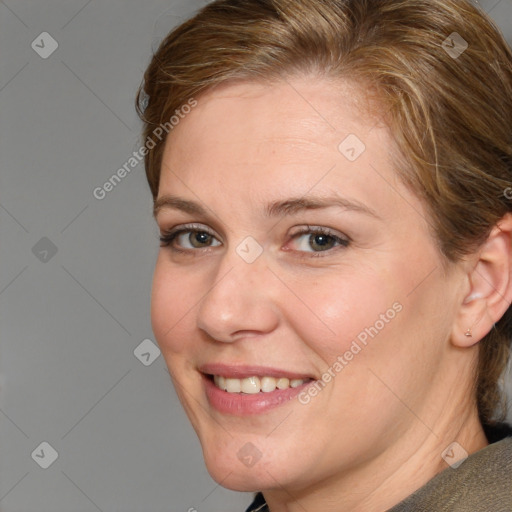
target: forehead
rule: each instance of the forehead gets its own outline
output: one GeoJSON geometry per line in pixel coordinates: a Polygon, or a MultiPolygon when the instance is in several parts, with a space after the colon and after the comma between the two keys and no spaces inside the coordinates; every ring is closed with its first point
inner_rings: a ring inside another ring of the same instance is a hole
{"type": "MultiPolygon", "coordinates": [[[[185,116],[169,135],[164,152],[159,195],[167,193],[190,195],[190,189],[201,190],[219,196],[238,193],[244,188],[249,200],[251,195],[276,197],[279,191],[296,197],[315,187],[321,193],[333,188],[340,192],[344,190],[360,195],[358,199],[376,201],[375,194],[387,198],[375,188],[383,185],[382,178],[395,185],[398,179],[389,159],[391,142],[388,130],[372,112],[369,101],[363,89],[356,84],[315,79],[295,79],[271,84],[253,83],[225,84],[208,92],[197,98],[198,104],[191,113],[185,116]]],[[[396,194],[390,189],[388,195],[396,194]]]]}
{"type": "Polygon", "coordinates": [[[370,113],[376,111],[375,102],[370,103],[365,89],[354,83],[316,78],[299,78],[270,83],[241,82],[223,84],[197,97],[198,105],[184,117],[168,136],[163,159],[185,156],[189,159],[200,159],[207,154],[202,150],[208,149],[208,156],[218,153],[220,157],[228,147],[231,160],[237,149],[248,156],[255,152],[293,149],[297,152],[312,150],[317,146],[338,150],[339,143],[349,134],[353,134],[373,145],[385,135],[385,128],[376,116],[370,113]],[[374,132],[371,140],[367,139],[370,131],[374,132]]]}

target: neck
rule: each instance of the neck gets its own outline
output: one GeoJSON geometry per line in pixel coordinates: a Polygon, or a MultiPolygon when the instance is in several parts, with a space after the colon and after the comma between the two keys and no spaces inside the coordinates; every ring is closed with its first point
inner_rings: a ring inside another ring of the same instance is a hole
{"type": "MultiPolygon", "coordinates": [[[[413,421],[406,435],[371,462],[353,471],[316,484],[309,489],[267,491],[264,495],[271,512],[341,512],[381,512],[394,506],[425,484],[437,474],[449,467],[442,455],[451,443],[457,442],[469,455],[485,447],[488,442],[479,420],[476,405],[472,407],[466,404],[446,415],[444,410],[438,410],[434,418],[430,415],[429,421],[418,423],[419,420],[413,421]]],[[[457,458],[458,447],[453,454],[457,458]]]]}

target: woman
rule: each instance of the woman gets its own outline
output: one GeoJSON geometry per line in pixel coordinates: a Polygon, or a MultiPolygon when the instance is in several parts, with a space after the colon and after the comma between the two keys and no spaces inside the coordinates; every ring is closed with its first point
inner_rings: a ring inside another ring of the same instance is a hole
{"type": "Polygon", "coordinates": [[[466,0],[217,0],[168,35],[149,64],[138,100],[148,149],[145,164],[161,238],[152,294],[152,325],[179,396],[202,445],[205,462],[212,477],[225,488],[259,492],[249,510],[275,512],[445,510],[511,511],[512,438],[506,424],[498,382],[509,357],[512,290],[512,208],[508,192],[512,176],[512,54],[498,31],[485,15],[466,0]]]}

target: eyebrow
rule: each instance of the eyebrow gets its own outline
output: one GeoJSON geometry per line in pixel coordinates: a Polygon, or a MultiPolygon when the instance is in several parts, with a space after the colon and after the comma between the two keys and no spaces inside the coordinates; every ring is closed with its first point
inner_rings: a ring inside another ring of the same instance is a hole
{"type": "MultiPolygon", "coordinates": [[[[265,215],[269,217],[274,217],[290,215],[306,210],[320,209],[334,207],[338,207],[345,210],[359,212],[375,218],[380,219],[379,215],[371,208],[356,200],[345,198],[338,195],[332,195],[327,197],[305,196],[268,203],[264,208],[265,215]]],[[[208,217],[208,210],[200,204],[196,202],[184,199],[171,195],[165,195],[156,199],[154,203],[153,216],[156,218],[159,212],[164,209],[176,209],[192,215],[208,217]]]]}

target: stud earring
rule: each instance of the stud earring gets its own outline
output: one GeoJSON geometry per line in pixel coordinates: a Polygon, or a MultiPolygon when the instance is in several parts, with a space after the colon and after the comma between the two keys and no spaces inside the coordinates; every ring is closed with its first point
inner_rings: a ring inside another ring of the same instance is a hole
{"type": "Polygon", "coordinates": [[[471,327],[470,329],[469,327],[465,333],[465,336],[468,337],[472,337],[471,327]]]}

